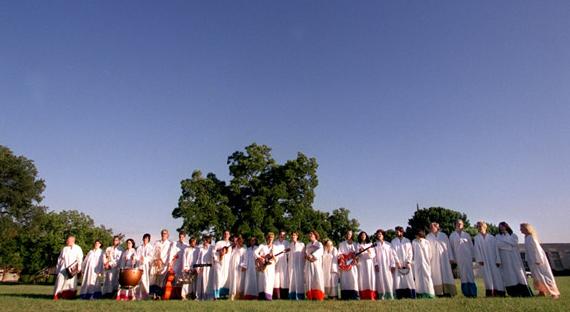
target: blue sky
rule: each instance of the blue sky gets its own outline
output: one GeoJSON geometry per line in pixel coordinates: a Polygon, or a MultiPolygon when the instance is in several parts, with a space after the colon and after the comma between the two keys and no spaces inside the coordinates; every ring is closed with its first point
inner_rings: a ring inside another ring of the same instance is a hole
{"type": "Polygon", "coordinates": [[[170,217],[180,195],[179,182],[197,168],[228,179],[226,160],[231,153],[255,142],[272,146],[275,158],[281,162],[295,157],[298,150],[317,159],[319,164],[316,209],[327,210],[346,206],[368,231],[405,224],[417,206],[441,206],[466,212],[471,220],[506,221],[515,225],[523,221],[535,224],[544,242],[569,242],[562,228],[569,223],[570,191],[570,1],[185,1],[3,1],[0,6],[0,143],[34,160],[47,184],[44,203],[54,210],[79,209],[99,222],[136,238],[146,231],[156,236],[162,226],[174,230],[182,223],[170,217]]]}

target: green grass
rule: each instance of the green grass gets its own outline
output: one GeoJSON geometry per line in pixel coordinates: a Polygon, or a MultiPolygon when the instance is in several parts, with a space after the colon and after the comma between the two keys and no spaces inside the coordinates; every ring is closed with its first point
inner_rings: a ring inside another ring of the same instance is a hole
{"type": "MultiPolygon", "coordinates": [[[[353,301],[349,302],[337,301],[313,302],[303,301],[299,302],[281,301],[266,302],[250,301],[217,301],[213,302],[171,301],[118,302],[111,300],[104,300],[88,301],[76,300],[68,301],[62,300],[55,302],[51,300],[52,286],[20,285],[0,285],[0,311],[95,311],[99,312],[122,311],[151,311],[155,312],[176,310],[223,311],[262,311],[266,312],[281,311],[422,311],[546,311],[570,311],[570,277],[558,277],[557,282],[562,295],[558,301],[542,297],[524,298],[486,298],[468,299],[459,295],[455,298],[445,299],[433,299],[390,301],[353,301]]],[[[478,282],[479,293],[484,293],[484,287],[478,282]]]]}

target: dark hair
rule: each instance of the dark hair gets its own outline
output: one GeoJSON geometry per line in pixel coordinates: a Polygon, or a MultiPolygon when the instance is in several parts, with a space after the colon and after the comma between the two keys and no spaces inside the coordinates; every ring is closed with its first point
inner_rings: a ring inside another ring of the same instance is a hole
{"type": "MultiPolygon", "coordinates": [[[[114,237],[113,235],[113,240],[118,239],[120,240],[121,239],[119,235],[115,235],[114,237]]],[[[72,236],[71,234],[70,236],[72,236]]]]}
{"type": "Polygon", "coordinates": [[[386,235],[386,231],[385,231],[382,229],[378,229],[375,233],[376,236],[379,232],[380,233],[383,234],[381,235],[385,237],[386,235]]]}
{"type": "Polygon", "coordinates": [[[358,239],[357,237],[359,243],[367,243],[368,241],[368,235],[365,231],[361,231],[358,235],[358,239]],[[361,238],[360,238],[363,233],[366,237],[366,238],[362,240],[361,238]]]}
{"type": "Polygon", "coordinates": [[[151,239],[151,235],[149,233],[145,233],[143,236],[143,242],[145,238],[148,238],[149,242],[151,239]]]}
{"type": "Polygon", "coordinates": [[[94,247],[96,243],[99,242],[101,245],[101,241],[98,239],[96,239],[93,244],[94,247]]]}
{"type": "Polygon", "coordinates": [[[136,247],[135,241],[131,238],[127,239],[126,242],[127,244],[130,240],[131,244],[132,242],[133,248],[137,248],[136,247]]]}
{"type": "Polygon", "coordinates": [[[404,228],[401,226],[396,226],[395,229],[396,232],[402,231],[400,232],[405,232],[404,228]]]}
{"type": "Polygon", "coordinates": [[[513,232],[511,228],[505,221],[499,223],[499,227],[503,226],[503,228],[504,226],[506,230],[511,236],[513,233],[513,232]]]}
{"type": "Polygon", "coordinates": [[[255,246],[257,242],[257,237],[253,236],[250,236],[248,240],[248,245],[251,247],[255,246]],[[253,243],[250,242],[253,240],[253,243]]]}
{"type": "Polygon", "coordinates": [[[417,229],[415,234],[416,236],[421,238],[425,238],[425,231],[422,229],[417,229]]]}
{"type": "Polygon", "coordinates": [[[185,237],[186,233],[184,230],[181,230],[177,233],[180,235],[184,235],[185,237]]]}
{"type": "Polygon", "coordinates": [[[318,241],[320,240],[320,236],[318,232],[315,230],[312,230],[308,233],[311,234],[311,233],[315,235],[317,241],[318,241]]]}

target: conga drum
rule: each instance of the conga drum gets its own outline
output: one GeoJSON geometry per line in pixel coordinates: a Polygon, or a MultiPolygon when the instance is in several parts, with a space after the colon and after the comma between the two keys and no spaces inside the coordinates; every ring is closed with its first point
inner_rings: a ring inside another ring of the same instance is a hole
{"type": "Polygon", "coordinates": [[[132,268],[126,268],[120,270],[119,281],[121,288],[129,289],[138,286],[139,283],[142,277],[143,271],[142,269],[132,268]]]}

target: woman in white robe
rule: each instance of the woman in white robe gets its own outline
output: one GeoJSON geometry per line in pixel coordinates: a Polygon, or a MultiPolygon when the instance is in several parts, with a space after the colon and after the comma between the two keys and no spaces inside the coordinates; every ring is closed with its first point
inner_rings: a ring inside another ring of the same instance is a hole
{"type": "Polygon", "coordinates": [[[305,299],[304,290],[305,292],[304,279],[305,253],[304,252],[305,247],[304,243],[298,241],[298,232],[291,232],[291,241],[289,245],[290,250],[288,254],[288,258],[289,260],[288,264],[289,270],[288,274],[289,282],[288,286],[289,292],[289,299],[294,300],[301,300],[305,299]]]}
{"type": "MultiPolygon", "coordinates": [[[[340,275],[341,297],[342,300],[359,300],[358,273],[358,269],[357,267],[358,259],[356,259],[348,271],[340,270],[340,275]]],[[[345,257],[351,254],[355,254],[358,250],[357,245],[353,240],[353,233],[350,229],[346,234],[345,239],[347,239],[339,244],[339,257],[345,257]]],[[[341,269],[340,265],[338,269],[341,269]]]]}
{"type": "Polygon", "coordinates": [[[254,300],[258,298],[259,293],[257,283],[256,253],[255,252],[258,247],[257,244],[257,239],[254,237],[250,237],[247,248],[240,264],[242,272],[244,273],[243,278],[243,295],[242,299],[247,300],[254,300]]]}
{"type": "Polygon", "coordinates": [[[243,262],[246,249],[243,246],[243,238],[239,236],[235,238],[235,245],[232,249],[231,255],[226,255],[230,258],[229,263],[229,298],[232,300],[238,299],[242,297],[244,293],[244,279],[245,273],[242,269],[241,265],[243,262]]]}
{"type": "Polygon", "coordinates": [[[103,265],[104,261],[104,254],[101,248],[101,242],[97,240],[93,244],[93,249],[89,251],[82,264],[82,281],[80,291],[80,299],[99,299],[102,295],[102,291],[100,279],[104,271],[103,265]]]}
{"type": "Polygon", "coordinates": [[[322,267],[323,245],[318,241],[320,237],[317,231],[309,231],[309,242],[305,248],[305,260],[306,258],[305,267],[305,286],[306,298],[309,300],[316,300],[320,301],[324,300],[324,280],[322,267]]]}
{"type": "Polygon", "coordinates": [[[217,261],[214,261],[211,271],[214,293],[214,299],[224,298],[228,298],[229,292],[229,275],[230,257],[232,250],[230,239],[230,232],[226,230],[223,234],[222,240],[216,242],[214,256],[217,261]]]}
{"type": "Polygon", "coordinates": [[[395,261],[394,252],[389,242],[384,242],[385,232],[380,229],[375,232],[376,238],[376,244],[375,251],[376,255],[374,263],[375,264],[376,280],[376,291],[379,299],[381,300],[394,299],[394,291],[393,287],[394,285],[393,272],[395,272],[395,261]]]}
{"type": "Polygon", "coordinates": [[[464,224],[462,220],[457,220],[455,223],[456,230],[449,236],[451,250],[450,257],[450,261],[457,263],[460,279],[461,277],[461,286],[462,292],[465,297],[473,298],[477,297],[477,289],[473,269],[474,249],[471,236],[463,231],[464,224]]]}
{"type": "Polygon", "coordinates": [[[362,252],[358,257],[357,267],[358,271],[358,278],[359,296],[361,300],[376,300],[376,288],[375,284],[376,280],[376,276],[374,268],[374,262],[376,254],[374,247],[369,241],[368,234],[363,231],[359,233],[357,248],[358,252],[362,252]]]}
{"type": "Polygon", "coordinates": [[[77,285],[78,275],[82,267],[83,255],[81,247],[75,244],[75,236],[69,236],[66,240],[66,245],[62,250],[58,258],[56,269],[56,280],[54,288],[54,300],[63,299],[71,299],[75,298],[77,285]],[[77,271],[77,274],[73,276],[69,276],[67,269],[72,268],[77,271]]]}
{"type": "MultiPolygon", "coordinates": [[[[273,293],[273,299],[288,299],[288,265],[287,252],[286,252],[276,256],[275,271],[275,281],[273,293]]],[[[286,239],[286,231],[280,231],[278,239],[274,243],[274,255],[282,252],[289,248],[289,243],[286,239]]]]}
{"type": "Polygon", "coordinates": [[[122,252],[122,248],[120,246],[121,240],[119,236],[114,236],[113,241],[113,245],[106,248],[105,253],[104,267],[105,269],[105,276],[103,288],[102,293],[104,298],[112,298],[116,296],[119,286],[118,280],[119,278],[119,263],[121,256],[122,252]]]}
{"type": "Polygon", "coordinates": [[[326,240],[324,245],[323,262],[323,272],[325,295],[330,299],[335,299],[338,297],[337,290],[339,284],[338,267],[337,259],[338,251],[333,245],[332,240],[326,240]]]}
{"type": "MultiPolygon", "coordinates": [[[[127,249],[122,252],[121,258],[119,264],[120,269],[133,269],[138,268],[139,263],[134,240],[129,238],[126,242],[127,249]]],[[[137,291],[138,286],[134,288],[128,288],[123,285],[119,285],[119,289],[117,295],[117,300],[136,300],[135,294],[137,291]]]]}
{"type": "Polygon", "coordinates": [[[136,292],[135,296],[137,300],[145,300],[149,298],[150,286],[150,271],[154,254],[153,246],[150,242],[151,238],[150,234],[147,233],[143,235],[143,243],[137,249],[137,257],[139,260],[140,267],[143,271],[142,277],[136,292]]]}
{"type": "Polygon", "coordinates": [[[266,243],[261,245],[257,248],[256,253],[257,261],[265,261],[266,264],[265,269],[258,271],[258,282],[259,300],[272,300],[273,291],[273,287],[275,280],[275,259],[273,256],[273,241],[275,237],[274,233],[270,232],[266,235],[266,243]]]}
{"type": "Polygon", "coordinates": [[[545,253],[538,240],[538,236],[533,226],[527,223],[523,223],[519,226],[521,231],[525,236],[526,259],[532,274],[535,289],[539,292],[538,296],[546,296],[550,295],[553,299],[559,299],[560,293],[551,269],[549,261],[545,253]]]}
{"type": "Polygon", "coordinates": [[[435,293],[433,285],[433,281],[431,275],[431,259],[432,255],[429,241],[425,239],[425,234],[424,230],[417,230],[416,239],[412,242],[413,254],[413,267],[415,279],[416,298],[431,298],[435,297],[435,293]]]}
{"type": "Polygon", "coordinates": [[[518,246],[518,237],[513,232],[509,225],[505,222],[501,222],[499,225],[499,234],[495,236],[499,256],[501,260],[501,265],[499,268],[508,295],[512,297],[528,297],[533,295],[528,283],[524,267],[518,246]]]}
{"type": "Polygon", "coordinates": [[[476,226],[477,226],[479,232],[474,239],[474,249],[476,262],[478,262],[483,273],[484,283],[487,297],[492,297],[496,296],[503,297],[505,296],[505,289],[501,274],[499,270],[501,263],[496,244],[495,237],[487,232],[487,225],[484,221],[479,221],[476,226]]]}
{"type": "Polygon", "coordinates": [[[196,271],[196,300],[209,300],[213,299],[213,288],[209,292],[208,287],[210,274],[210,270],[212,263],[212,258],[213,249],[211,245],[211,238],[208,234],[203,237],[202,244],[198,248],[198,252],[196,256],[193,260],[192,266],[196,271]]]}
{"type": "MultiPolygon", "coordinates": [[[[198,256],[198,248],[196,248],[197,240],[192,236],[189,240],[189,244],[184,251],[184,254],[182,260],[183,267],[183,271],[185,275],[191,275],[194,277],[195,271],[193,267],[194,258],[198,256]]],[[[182,284],[181,295],[182,300],[195,299],[196,279],[192,278],[192,281],[189,283],[182,284]]]]}
{"type": "Polygon", "coordinates": [[[412,299],[416,297],[416,294],[412,263],[413,259],[413,249],[410,240],[404,237],[404,230],[402,226],[395,227],[396,237],[392,240],[391,244],[394,251],[396,268],[396,271],[394,275],[394,289],[397,299],[410,298],[412,299]]]}
{"type": "Polygon", "coordinates": [[[431,262],[431,270],[434,287],[435,295],[439,297],[451,297],[455,296],[457,292],[456,288],[455,281],[451,267],[450,259],[449,240],[446,234],[440,231],[440,225],[434,222],[430,224],[430,232],[427,236],[427,239],[430,243],[432,255],[431,262]]]}

